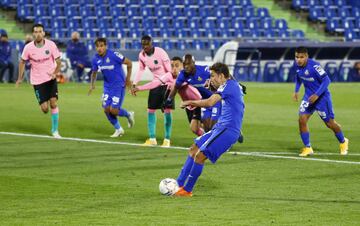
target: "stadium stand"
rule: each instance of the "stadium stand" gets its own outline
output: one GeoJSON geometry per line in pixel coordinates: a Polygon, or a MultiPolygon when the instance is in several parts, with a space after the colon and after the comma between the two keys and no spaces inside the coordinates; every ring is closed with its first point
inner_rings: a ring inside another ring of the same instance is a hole
{"type": "MultiPolygon", "coordinates": [[[[272,17],[271,10],[265,7],[256,7],[251,0],[81,0],[77,1],[67,0],[3,0],[0,4],[1,9],[16,10],[16,17],[19,21],[43,24],[53,39],[63,44],[68,41],[73,31],[78,31],[85,42],[88,49],[94,51],[93,39],[101,36],[109,39],[109,48],[129,51],[136,57],[138,51],[141,47],[140,38],[144,33],[152,36],[156,45],[177,53],[191,50],[200,52],[204,50],[215,51],[226,42],[236,39],[246,43],[240,46],[245,53],[238,54],[234,72],[236,78],[244,81],[293,82],[292,68],[294,47],[300,43],[306,43],[307,39],[303,30],[296,29],[292,30],[286,20],[272,17]],[[255,45],[249,49],[249,43],[255,45]]],[[[309,21],[315,23],[322,23],[326,25],[326,31],[331,35],[343,36],[346,43],[360,41],[360,1],[348,0],[288,0],[294,10],[307,12],[309,21]]],[[[350,45],[341,46],[337,49],[330,51],[326,49],[333,46],[310,46],[311,56],[322,62],[324,67],[329,70],[333,81],[349,81],[352,63],[358,58],[359,50],[350,45]]],[[[12,40],[11,46],[18,50],[22,49],[23,40],[12,40]]]]}

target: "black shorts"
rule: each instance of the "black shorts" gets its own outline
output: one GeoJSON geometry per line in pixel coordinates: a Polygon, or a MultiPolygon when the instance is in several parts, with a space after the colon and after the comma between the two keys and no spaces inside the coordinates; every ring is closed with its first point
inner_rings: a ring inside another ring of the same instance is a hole
{"type": "MultiPolygon", "coordinates": [[[[167,90],[167,86],[166,85],[162,85],[149,91],[148,102],[148,109],[162,109],[163,107],[163,105],[169,94],[169,90],[167,90]]],[[[166,106],[166,108],[175,109],[175,104],[174,99],[171,104],[166,106]]]]}
{"type": "Polygon", "coordinates": [[[41,105],[41,104],[50,100],[50,98],[56,97],[58,100],[58,92],[57,83],[56,79],[54,79],[44,83],[32,86],[34,87],[35,94],[39,104],[41,105]]]}
{"type": "Polygon", "coordinates": [[[186,108],[185,108],[187,115],[189,123],[193,120],[192,119],[198,120],[201,121],[201,108],[199,107],[195,108],[194,110],[190,110],[186,108]]]}

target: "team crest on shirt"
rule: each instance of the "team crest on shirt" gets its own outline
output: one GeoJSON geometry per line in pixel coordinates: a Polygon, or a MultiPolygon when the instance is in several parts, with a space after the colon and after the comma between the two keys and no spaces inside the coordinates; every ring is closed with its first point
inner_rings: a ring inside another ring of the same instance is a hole
{"type": "Polygon", "coordinates": [[[154,64],[158,64],[158,61],[156,60],[154,60],[154,64]]]}
{"type": "Polygon", "coordinates": [[[109,63],[110,61],[110,60],[107,56],[106,63],[109,63]]]}
{"type": "Polygon", "coordinates": [[[309,75],[309,71],[307,69],[304,74],[307,75],[309,75]]]}
{"type": "Polygon", "coordinates": [[[49,50],[45,50],[45,54],[48,55],[49,55],[50,51],[49,50]]]}
{"type": "Polygon", "coordinates": [[[198,77],[198,81],[202,81],[202,78],[200,77],[198,77]]]}

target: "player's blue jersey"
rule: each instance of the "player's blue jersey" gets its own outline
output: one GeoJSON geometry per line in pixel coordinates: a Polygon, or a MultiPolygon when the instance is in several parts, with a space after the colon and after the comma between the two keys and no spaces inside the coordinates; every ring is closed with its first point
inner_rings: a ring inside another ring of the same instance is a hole
{"type": "Polygon", "coordinates": [[[203,99],[206,99],[212,95],[212,92],[206,88],[205,87],[205,83],[209,78],[210,80],[210,73],[209,68],[210,67],[206,66],[195,65],[196,71],[194,75],[190,75],[185,72],[185,70],[180,71],[180,72],[177,78],[175,86],[178,88],[185,82],[186,82],[197,88],[201,95],[203,99]]]}
{"type": "MultiPolygon", "coordinates": [[[[296,73],[296,80],[297,86],[301,87],[300,86],[303,82],[305,89],[304,99],[307,98],[316,93],[323,82],[324,79],[328,77],[328,76],[325,70],[321,67],[319,63],[311,59],[308,59],[307,62],[306,66],[302,67],[298,66],[295,61],[295,64],[294,62],[296,73]]],[[[320,95],[328,95],[330,94],[328,89],[326,88],[322,94],[320,95]]],[[[295,90],[296,92],[299,90],[295,90]]]]}
{"type": "Polygon", "coordinates": [[[126,79],[122,66],[123,63],[125,59],[125,57],[119,53],[111,50],[107,50],[105,55],[103,57],[97,54],[94,57],[92,61],[92,70],[95,71],[101,71],[104,77],[104,89],[117,89],[125,87],[126,79]]]}
{"type": "Polygon", "coordinates": [[[242,120],[243,118],[245,105],[244,104],[243,95],[244,95],[241,87],[238,82],[232,79],[228,79],[226,83],[219,87],[216,93],[218,93],[222,98],[222,103],[221,114],[215,126],[220,126],[235,129],[239,134],[242,126],[242,120]]]}

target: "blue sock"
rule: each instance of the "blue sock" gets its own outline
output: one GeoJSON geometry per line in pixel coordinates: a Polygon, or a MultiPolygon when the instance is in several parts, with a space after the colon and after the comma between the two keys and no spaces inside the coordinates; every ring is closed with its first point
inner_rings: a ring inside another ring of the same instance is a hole
{"type": "Polygon", "coordinates": [[[198,178],[201,174],[204,166],[203,164],[199,164],[195,162],[194,162],[193,166],[188,177],[188,180],[184,188],[186,191],[190,192],[192,191],[195,184],[198,178]]]}
{"type": "Polygon", "coordinates": [[[310,137],[309,132],[305,132],[305,133],[302,132],[300,133],[302,141],[305,147],[311,147],[310,141],[310,137]]]}
{"type": "Polygon", "coordinates": [[[336,137],[340,143],[346,142],[345,141],[344,136],[341,130],[340,132],[336,133],[335,134],[336,137]]]}
{"type": "Polygon", "coordinates": [[[117,118],[118,117],[116,117],[109,113],[105,113],[107,117],[110,122],[114,127],[116,129],[120,129],[121,127],[117,118]]]}
{"type": "Polygon", "coordinates": [[[52,113],[51,116],[52,125],[52,129],[51,132],[54,133],[56,131],[58,131],[58,125],[59,117],[59,113],[52,113]]]}
{"type": "Polygon", "coordinates": [[[177,179],[178,184],[180,187],[184,186],[184,184],[191,170],[194,163],[194,160],[189,154],[177,179]]]}
{"type": "Polygon", "coordinates": [[[165,137],[166,139],[170,139],[171,135],[172,125],[172,114],[170,113],[165,113],[164,116],[164,121],[165,133],[165,137]]]}
{"type": "Polygon", "coordinates": [[[153,113],[148,112],[148,125],[149,137],[152,138],[156,138],[156,117],[155,112],[153,113]]]}
{"type": "Polygon", "coordinates": [[[129,118],[127,117],[129,117],[129,113],[124,109],[122,107],[119,111],[119,112],[118,116],[123,117],[129,118]]]}

